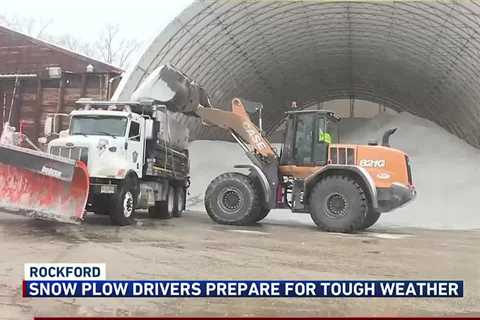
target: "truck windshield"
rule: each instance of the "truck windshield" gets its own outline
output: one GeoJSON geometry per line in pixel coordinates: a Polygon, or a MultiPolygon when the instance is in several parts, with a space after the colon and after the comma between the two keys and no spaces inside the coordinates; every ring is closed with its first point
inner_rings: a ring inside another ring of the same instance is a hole
{"type": "Polygon", "coordinates": [[[72,118],[70,128],[70,135],[99,135],[120,136],[124,136],[126,131],[128,120],[126,117],[112,116],[76,116],[72,118]]]}

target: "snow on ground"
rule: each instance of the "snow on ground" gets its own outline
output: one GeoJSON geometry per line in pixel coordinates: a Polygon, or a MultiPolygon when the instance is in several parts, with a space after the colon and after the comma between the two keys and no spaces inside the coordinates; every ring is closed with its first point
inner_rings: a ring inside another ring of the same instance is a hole
{"type": "MultiPolygon", "coordinates": [[[[373,119],[344,119],[341,128],[342,142],[361,143],[365,144],[374,138],[380,142],[383,132],[390,128],[399,128],[391,138],[391,146],[407,152],[412,162],[413,178],[419,195],[413,202],[404,207],[383,215],[377,226],[397,226],[442,229],[471,229],[480,228],[480,213],[475,202],[480,194],[480,150],[476,149],[432,122],[405,112],[398,113],[389,112],[380,115],[373,119]]],[[[250,163],[237,144],[220,141],[195,141],[190,144],[192,182],[189,204],[190,208],[203,210],[203,194],[210,181],[222,172],[233,171],[234,164],[250,163]]],[[[276,210],[268,216],[272,219],[279,219],[287,223],[312,223],[308,215],[295,214],[282,210],[276,210]]]]}

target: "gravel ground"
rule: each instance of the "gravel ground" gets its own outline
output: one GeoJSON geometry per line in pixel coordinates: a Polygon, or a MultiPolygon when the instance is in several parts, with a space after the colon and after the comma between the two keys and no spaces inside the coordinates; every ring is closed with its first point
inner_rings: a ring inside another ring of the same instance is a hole
{"type": "Polygon", "coordinates": [[[480,230],[461,231],[431,230],[378,225],[368,232],[349,235],[319,232],[305,215],[298,218],[286,211],[275,211],[263,223],[250,227],[230,227],[213,224],[204,212],[189,212],[179,219],[163,220],[151,220],[139,215],[136,226],[122,227],[110,226],[108,217],[91,215],[85,224],[77,226],[41,221],[0,213],[0,319],[30,319],[34,316],[151,316],[155,315],[170,316],[344,316],[447,315],[480,316],[480,230]],[[377,279],[465,279],[465,299],[218,299],[25,299],[20,296],[23,264],[27,262],[106,262],[109,279],[377,279]]]}

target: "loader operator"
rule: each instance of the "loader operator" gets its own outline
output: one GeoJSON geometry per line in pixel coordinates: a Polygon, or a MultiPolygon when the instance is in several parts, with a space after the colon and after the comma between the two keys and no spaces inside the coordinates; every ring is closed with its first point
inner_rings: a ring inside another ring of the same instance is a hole
{"type": "Polygon", "coordinates": [[[330,133],[320,128],[319,131],[319,142],[322,142],[327,144],[331,144],[332,142],[332,138],[330,133]]]}

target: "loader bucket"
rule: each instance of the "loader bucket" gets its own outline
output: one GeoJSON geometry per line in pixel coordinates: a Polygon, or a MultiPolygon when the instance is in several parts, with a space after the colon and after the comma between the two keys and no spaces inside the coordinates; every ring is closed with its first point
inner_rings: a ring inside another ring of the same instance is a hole
{"type": "Polygon", "coordinates": [[[166,106],[168,110],[195,116],[195,111],[199,104],[205,107],[211,107],[207,93],[202,87],[180,71],[169,65],[163,65],[154,70],[142,83],[135,91],[132,95],[132,99],[137,101],[153,99],[157,103],[166,106]]]}
{"type": "Polygon", "coordinates": [[[15,146],[0,144],[0,211],[29,216],[45,220],[51,220],[70,223],[77,223],[82,220],[88,196],[89,186],[89,178],[86,166],[81,162],[58,157],[45,153],[15,146]]]}

